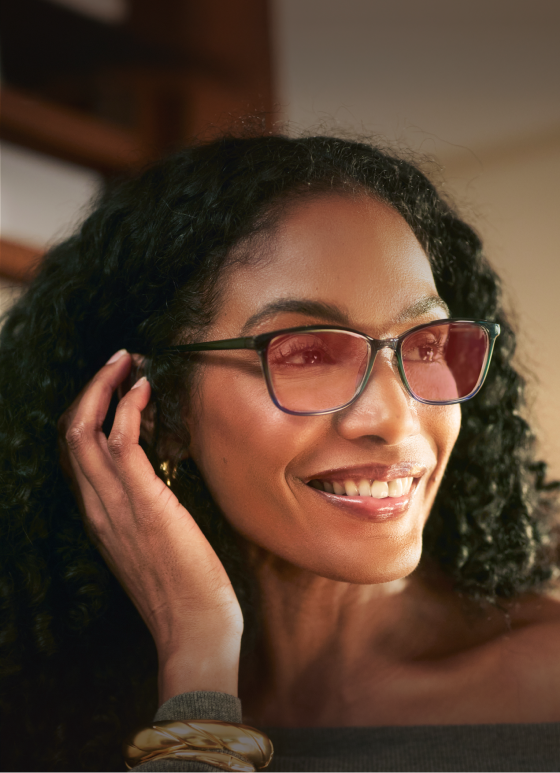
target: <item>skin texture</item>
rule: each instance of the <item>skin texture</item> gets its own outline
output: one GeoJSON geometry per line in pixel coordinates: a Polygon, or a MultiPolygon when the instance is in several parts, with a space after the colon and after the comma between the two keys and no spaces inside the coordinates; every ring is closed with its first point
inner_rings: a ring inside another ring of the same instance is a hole
{"type": "MultiPolygon", "coordinates": [[[[236,530],[247,540],[260,583],[265,611],[260,670],[246,669],[241,690],[245,710],[256,723],[273,726],[447,723],[452,722],[532,721],[559,716],[558,700],[547,689],[548,700],[524,704],[519,692],[520,674],[528,665],[511,641],[502,612],[467,613],[443,582],[436,593],[411,574],[420,560],[422,531],[460,428],[460,406],[425,406],[407,395],[388,349],[378,355],[368,387],[356,403],[336,414],[308,417],[286,415],[273,406],[258,367],[252,372],[242,365],[257,361],[254,352],[213,352],[202,356],[201,376],[189,423],[192,453],[214,497],[236,530]],[[320,470],[371,463],[391,464],[412,461],[425,469],[410,510],[400,520],[372,524],[347,517],[303,483],[320,470]]],[[[415,325],[448,316],[442,307],[399,323],[399,316],[422,297],[438,295],[427,258],[408,226],[392,209],[369,199],[351,200],[332,197],[303,205],[290,214],[274,236],[270,258],[264,266],[236,269],[230,279],[221,312],[206,338],[214,340],[333,320],[281,312],[246,330],[245,322],[268,303],[291,298],[323,301],[346,313],[349,326],[380,339],[398,335],[415,325]]]]}
{"type": "MultiPolygon", "coordinates": [[[[415,573],[422,550],[422,532],[460,427],[460,406],[425,406],[407,395],[388,348],[378,354],[369,383],[357,402],[337,413],[314,417],[289,416],[276,408],[269,397],[256,354],[250,350],[200,353],[199,379],[185,420],[192,440],[187,453],[195,459],[215,500],[241,538],[260,587],[263,624],[258,649],[241,670],[240,692],[247,721],[264,726],[396,725],[560,721],[559,603],[543,596],[518,599],[507,611],[468,608],[443,580],[434,581],[415,573]],[[404,463],[415,464],[420,474],[410,508],[399,517],[376,523],[351,516],[305,484],[323,470],[350,466],[404,463]]],[[[221,565],[188,513],[155,475],[138,444],[139,431],[151,432],[148,383],[125,392],[132,359],[127,353],[100,371],[61,420],[61,447],[64,465],[81,501],[85,519],[108,562],[139,609],[157,644],[160,666],[160,702],[187,690],[208,689],[236,694],[242,621],[236,598],[221,565]],[[112,392],[119,387],[122,395],[110,438],[104,438],[101,427],[112,392]]],[[[206,340],[252,335],[294,326],[337,321],[377,338],[396,337],[413,326],[449,316],[443,304],[411,313],[413,305],[438,295],[427,258],[405,221],[389,207],[371,199],[330,196],[297,204],[268,238],[239,248],[257,251],[260,262],[233,267],[225,278],[221,308],[206,340]],[[297,312],[278,311],[246,326],[268,304],[288,299],[321,302],[336,310],[338,320],[297,312]]]]}
{"type": "Polygon", "coordinates": [[[105,438],[102,427],[113,392],[121,387],[131,370],[132,357],[123,350],[115,354],[79,395],[59,421],[61,465],[70,482],[83,515],[86,531],[135,605],[152,635],[158,652],[160,702],[187,690],[206,689],[237,693],[240,642],[243,626],[241,611],[227,574],[213,550],[190,515],[156,474],[138,442],[142,415],[150,396],[149,384],[143,377],[120,399],[110,436],[105,438]]]}
{"type": "MultiPolygon", "coordinates": [[[[382,583],[409,575],[420,559],[422,530],[460,426],[460,406],[425,406],[407,395],[395,367],[393,353],[385,349],[378,354],[368,386],[357,402],[340,412],[322,416],[292,416],[279,411],[270,400],[255,352],[216,352],[205,356],[198,395],[189,425],[192,438],[191,452],[219,505],[244,538],[290,563],[324,577],[356,583],[382,583]],[[409,462],[425,470],[408,513],[402,519],[373,524],[343,515],[303,482],[323,470],[375,463],[388,465],[409,462]],[[254,373],[241,366],[254,362],[254,373]]],[[[275,235],[273,253],[264,266],[237,269],[233,275],[216,325],[208,333],[208,340],[238,336],[249,318],[269,303],[287,299],[300,299],[325,302],[347,314],[349,326],[380,339],[396,336],[417,324],[448,316],[442,306],[412,320],[396,323],[398,316],[421,298],[438,295],[426,256],[404,220],[388,207],[369,200],[330,199],[311,203],[291,214],[275,235]]],[[[299,325],[327,322],[325,318],[280,312],[247,331],[251,335],[299,325]]]]}

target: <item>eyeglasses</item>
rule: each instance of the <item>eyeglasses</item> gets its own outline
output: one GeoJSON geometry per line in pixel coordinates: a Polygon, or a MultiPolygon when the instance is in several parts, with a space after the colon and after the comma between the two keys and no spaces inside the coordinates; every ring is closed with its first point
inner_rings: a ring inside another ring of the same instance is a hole
{"type": "Polygon", "coordinates": [[[345,409],[362,394],[369,380],[377,352],[384,348],[390,348],[395,352],[401,379],[408,393],[419,402],[434,405],[448,405],[465,401],[475,396],[486,378],[495,341],[500,333],[500,324],[478,320],[447,319],[416,326],[396,338],[378,340],[353,329],[332,325],[298,327],[271,332],[252,337],[212,341],[167,347],[163,352],[196,352],[218,350],[252,349],[258,353],[270,397],[279,409],[289,414],[306,416],[326,414],[345,409]]]}

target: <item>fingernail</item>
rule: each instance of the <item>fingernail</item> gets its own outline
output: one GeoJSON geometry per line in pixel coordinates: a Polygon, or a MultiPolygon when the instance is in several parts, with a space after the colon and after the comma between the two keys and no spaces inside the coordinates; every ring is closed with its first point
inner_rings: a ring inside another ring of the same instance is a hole
{"type": "Polygon", "coordinates": [[[107,364],[111,364],[115,362],[120,359],[123,355],[127,353],[127,349],[122,349],[118,351],[107,361],[106,365],[107,364]]]}
{"type": "Polygon", "coordinates": [[[143,376],[130,388],[133,389],[140,386],[145,382],[147,381],[147,380],[146,376],[143,376]]]}

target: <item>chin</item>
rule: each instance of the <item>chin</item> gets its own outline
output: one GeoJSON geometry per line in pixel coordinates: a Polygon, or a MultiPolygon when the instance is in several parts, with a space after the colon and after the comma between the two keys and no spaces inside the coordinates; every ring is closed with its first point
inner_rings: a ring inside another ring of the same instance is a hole
{"type": "Polygon", "coordinates": [[[386,555],[381,552],[372,554],[367,558],[350,562],[341,563],[337,566],[325,567],[325,571],[314,571],[319,575],[330,579],[353,584],[372,585],[388,583],[405,578],[415,570],[420,562],[422,548],[421,541],[418,546],[414,545],[401,550],[397,555],[386,555]]]}
{"type": "Polygon", "coordinates": [[[259,565],[261,562],[270,563],[281,571],[310,574],[330,580],[361,585],[373,585],[391,582],[405,578],[417,568],[422,554],[422,532],[410,534],[398,540],[365,540],[358,544],[341,539],[335,546],[315,543],[311,540],[293,541],[280,550],[278,545],[259,545],[248,539],[250,553],[259,565]]]}

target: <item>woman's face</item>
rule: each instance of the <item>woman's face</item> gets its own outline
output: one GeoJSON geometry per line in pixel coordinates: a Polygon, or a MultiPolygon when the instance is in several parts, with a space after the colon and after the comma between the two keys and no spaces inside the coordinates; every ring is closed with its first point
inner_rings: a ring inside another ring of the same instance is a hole
{"type": "MultiPolygon", "coordinates": [[[[219,507],[237,532],[252,543],[298,567],[329,578],[357,583],[382,583],[409,575],[420,559],[424,526],[460,427],[460,406],[431,406],[418,403],[404,390],[391,349],[378,352],[368,385],[357,401],[337,413],[315,416],[293,416],[280,411],[271,401],[255,351],[208,352],[201,355],[200,381],[189,412],[190,451],[219,507]],[[364,480],[375,483],[373,493],[394,495],[381,497],[339,496],[309,485],[310,481],[359,483],[364,480]],[[406,494],[398,496],[402,484],[406,494]]],[[[257,265],[237,266],[229,272],[221,311],[206,338],[212,340],[251,335],[297,326],[327,323],[345,325],[376,338],[396,337],[413,326],[449,316],[444,303],[439,301],[428,259],[404,219],[388,206],[367,198],[352,199],[333,195],[298,205],[265,244],[266,258],[257,265]]]]}

